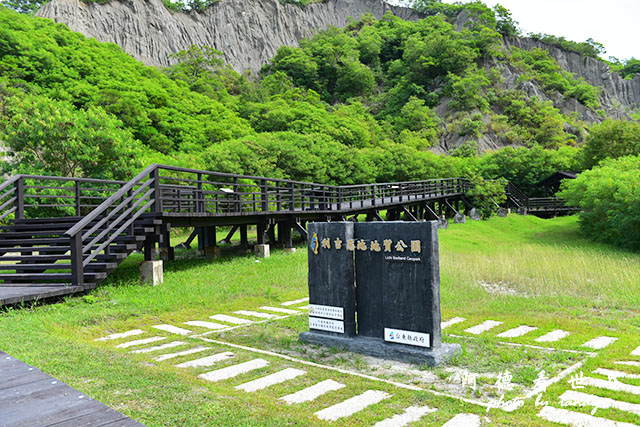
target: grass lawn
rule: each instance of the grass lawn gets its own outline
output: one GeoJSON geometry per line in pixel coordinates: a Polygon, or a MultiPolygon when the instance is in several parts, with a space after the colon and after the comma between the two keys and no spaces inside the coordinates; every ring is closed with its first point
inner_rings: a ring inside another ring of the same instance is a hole
{"type": "MultiPolygon", "coordinates": [[[[151,325],[172,324],[203,334],[207,329],[182,324],[191,320],[210,320],[208,316],[268,306],[282,307],[279,303],[307,296],[305,247],[290,255],[273,249],[271,258],[258,260],[248,255],[209,260],[195,258],[190,251],[177,251],[179,260],[165,265],[164,284],[155,288],[138,285],[139,254],[129,257],[95,292],[57,304],[41,305],[0,312],[0,349],[54,376],[94,398],[149,426],[370,425],[404,411],[409,406],[427,406],[438,409],[412,425],[441,425],[458,413],[476,413],[491,420],[491,426],[527,426],[552,425],[537,416],[541,409],[531,397],[515,412],[475,405],[468,400],[497,401],[496,374],[509,369],[516,387],[504,395],[509,400],[531,389],[542,369],[551,377],[577,362],[585,376],[608,379],[592,371],[598,368],[627,372],[638,377],[618,379],[631,387],[628,393],[586,385],[577,391],[627,402],[640,409],[640,366],[618,365],[616,361],[640,362],[640,357],[629,354],[640,345],[640,255],[586,240],[580,234],[575,216],[549,220],[512,215],[485,221],[454,224],[440,232],[442,320],[458,317],[466,319],[445,329],[442,341],[461,343],[464,352],[444,367],[399,369],[393,363],[377,365],[367,358],[335,349],[302,345],[296,336],[307,328],[307,314],[290,316],[205,335],[208,341],[151,330],[151,325]],[[146,333],[130,340],[158,335],[196,345],[206,345],[217,352],[233,352],[233,356],[210,367],[178,369],[173,365],[196,358],[192,355],[159,362],[148,353],[134,354],[114,346],[122,341],[94,342],[94,338],[138,328],[146,333]],[[314,412],[371,389],[387,392],[389,397],[351,417],[332,423],[316,419],[314,412]],[[210,382],[197,378],[198,374],[259,358],[269,365],[233,380],[210,382]],[[346,386],[307,403],[288,405],[278,398],[329,378],[346,386]],[[248,393],[234,386],[286,368],[304,370],[307,374],[258,392],[248,393]],[[534,332],[514,339],[499,339],[496,335],[522,324],[538,328],[534,332]],[[464,330],[489,319],[502,322],[492,330],[475,338],[464,330]],[[583,347],[585,342],[600,335],[618,338],[614,343],[599,351],[583,347]],[[540,344],[533,339],[558,328],[571,333],[559,341],[540,344]],[[460,373],[477,373],[477,387],[453,386],[460,373]],[[553,352],[533,346],[556,348],[553,352]],[[452,393],[467,400],[445,396],[452,393]]],[[[594,415],[640,425],[640,411],[598,408],[594,415]]],[[[559,396],[572,388],[569,375],[541,393],[541,399],[560,409],[559,396]]],[[[563,408],[590,415],[593,406],[563,408]]]]}

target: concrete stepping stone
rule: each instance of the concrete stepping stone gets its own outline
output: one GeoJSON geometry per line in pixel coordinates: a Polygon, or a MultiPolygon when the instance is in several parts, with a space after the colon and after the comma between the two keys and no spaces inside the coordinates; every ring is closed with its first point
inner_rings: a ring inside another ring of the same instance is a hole
{"type": "Polygon", "coordinates": [[[396,415],[392,417],[379,422],[374,425],[374,427],[402,427],[406,426],[410,423],[418,421],[425,415],[431,413],[438,411],[436,409],[425,406],[420,407],[416,406],[411,406],[406,409],[404,413],[396,415]]]}
{"type": "Polygon", "coordinates": [[[582,346],[587,347],[598,350],[606,347],[616,341],[619,338],[605,336],[601,336],[593,339],[584,343],[582,346]]]}
{"type": "Polygon", "coordinates": [[[228,328],[228,326],[227,325],[223,325],[211,322],[195,320],[196,321],[188,321],[183,323],[192,326],[200,327],[215,330],[228,328]]]}
{"type": "Polygon", "coordinates": [[[321,420],[331,421],[335,421],[342,418],[350,416],[370,406],[390,397],[392,396],[385,392],[377,390],[368,390],[359,395],[346,400],[342,402],[319,411],[314,414],[321,420]]]}
{"type": "Polygon", "coordinates": [[[253,311],[243,310],[238,310],[240,311],[236,311],[233,313],[237,314],[253,317],[268,319],[274,318],[280,316],[273,314],[265,313],[253,311]]]}
{"type": "Polygon", "coordinates": [[[522,336],[528,333],[538,329],[537,327],[534,327],[522,325],[512,329],[503,332],[497,335],[497,337],[506,338],[513,338],[522,336]]]}
{"type": "Polygon", "coordinates": [[[253,360],[246,362],[201,374],[197,376],[208,381],[215,382],[225,380],[259,369],[261,369],[269,365],[268,361],[261,359],[253,359],[253,360]]]}
{"type": "Polygon", "coordinates": [[[557,341],[566,337],[571,334],[567,331],[561,330],[562,329],[558,329],[550,332],[542,336],[539,337],[534,341],[539,342],[553,342],[557,341]]]}
{"type": "Polygon", "coordinates": [[[592,416],[588,414],[571,411],[550,406],[545,406],[538,414],[539,417],[551,422],[577,427],[638,427],[633,424],[622,422],[618,422],[604,418],[592,416]]]}
{"type": "Polygon", "coordinates": [[[286,306],[296,305],[301,304],[310,300],[308,299],[310,298],[306,297],[304,298],[298,299],[296,300],[288,301],[281,303],[281,305],[286,306]]]}
{"type": "Polygon", "coordinates": [[[253,392],[264,389],[273,385],[279,384],[305,374],[305,371],[292,368],[288,368],[283,370],[237,386],[234,388],[248,392],[253,392]]]}
{"type": "Polygon", "coordinates": [[[282,308],[266,306],[263,306],[259,309],[263,310],[281,313],[288,314],[296,314],[301,313],[299,312],[301,311],[282,308]]]}
{"type": "Polygon", "coordinates": [[[572,390],[568,390],[560,396],[560,401],[570,402],[574,402],[588,406],[592,406],[601,409],[607,409],[611,408],[633,413],[639,415],[640,415],[640,404],[626,402],[580,392],[572,390]]]}
{"type": "Polygon", "coordinates": [[[93,340],[96,341],[105,341],[118,339],[125,338],[131,336],[139,335],[145,333],[144,331],[139,329],[134,329],[136,330],[132,330],[120,333],[116,333],[103,337],[95,339],[93,340]]]}
{"type": "Polygon", "coordinates": [[[640,362],[632,361],[615,361],[614,363],[619,365],[623,365],[630,366],[640,367],[640,362]]]}
{"type": "Polygon", "coordinates": [[[161,361],[168,360],[173,358],[197,353],[209,349],[209,347],[199,346],[197,347],[186,350],[174,353],[165,354],[154,358],[153,360],[160,362],[161,361]]]}
{"type": "Polygon", "coordinates": [[[287,395],[279,398],[289,404],[300,403],[311,401],[331,391],[338,390],[346,386],[338,382],[329,379],[313,385],[292,394],[287,395]]]}
{"type": "Polygon", "coordinates": [[[251,324],[254,322],[253,321],[246,319],[236,317],[223,314],[217,314],[209,317],[211,318],[211,319],[219,321],[233,324],[238,325],[251,324]]]}
{"type": "Polygon", "coordinates": [[[465,329],[465,332],[476,335],[478,335],[491,329],[503,323],[503,322],[491,320],[487,320],[485,321],[472,327],[465,329]]]}
{"type": "Polygon", "coordinates": [[[639,356],[640,356],[640,346],[638,347],[630,353],[632,354],[630,355],[639,356]]]}
{"type": "Polygon", "coordinates": [[[191,361],[185,362],[175,365],[175,367],[180,368],[197,367],[210,366],[216,363],[236,356],[231,352],[224,352],[222,353],[215,354],[203,358],[197,359],[191,361]]]}
{"type": "Polygon", "coordinates": [[[126,348],[134,346],[142,345],[160,341],[166,339],[166,337],[156,336],[148,338],[130,341],[114,346],[117,348],[126,348]]]}
{"type": "Polygon", "coordinates": [[[602,368],[598,368],[592,372],[602,375],[607,376],[610,380],[619,378],[640,379],[640,374],[632,374],[620,371],[602,368]]]}
{"type": "Polygon", "coordinates": [[[175,341],[168,343],[157,346],[140,349],[131,351],[130,353],[145,353],[158,351],[170,348],[178,347],[179,346],[186,345],[186,342],[178,341],[175,341]]]}
{"type": "Polygon", "coordinates": [[[167,332],[185,336],[193,333],[192,331],[171,325],[167,324],[163,324],[159,325],[155,325],[151,327],[153,328],[167,332]]]}
{"type": "Polygon", "coordinates": [[[481,417],[475,414],[462,413],[458,414],[441,426],[444,427],[479,427],[481,424],[481,417]]]}
{"type": "Polygon", "coordinates": [[[300,310],[308,310],[310,309],[310,305],[304,305],[306,306],[296,307],[300,310]]]}
{"type": "Polygon", "coordinates": [[[458,323],[460,323],[466,320],[466,318],[456,317],[453,318],[441,323],[441,329],[444,329],[458,323]]]}
{"type": "Polygon", "coordinates": [[[591,377],[581,377],[580,380],[580,385],[592,386],[613,391],[630,393],[636,395],[640,395],[640,386],[636,386],[627,384],[617,381],[613,381],[593,378],[591,377]]]}

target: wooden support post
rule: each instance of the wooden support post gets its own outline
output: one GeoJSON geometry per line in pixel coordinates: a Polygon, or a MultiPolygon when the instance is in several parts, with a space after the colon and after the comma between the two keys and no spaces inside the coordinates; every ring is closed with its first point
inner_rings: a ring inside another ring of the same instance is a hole
{"type": "Polygon", "coordinates": [[[71,237],[70,242],[71,264],[72,286],[84,286],[84,276],[82,236],[82,230],[71,237]]]}
{"type": "Polygon", "coordinates": [[[281,235],[281,239],[283,244],[285,248],[293,248],[292,235],[292,227],[290,223],[280,223],[279,226],[279,238],[281,235]]]}
{"type": "Polygon", "coordinates": [[[196,230],[198,238],[198,251],[200,251],[202,255],[203,253],[204,255],[205,245],[205,227],[196,227],[196,230]]]}
{"type": "Polygon", "coordinates": [[[24,219],[24,178],[20,177],[15,183],[16,189],[15,193],[16,195],[16,204],[15,219],[24,219]]]}
{"type": "Polygon", "coordinates": [[[264,223],[259,223],[256,225],[257,233],[257,244],[261,245],[265,243],[265,237],[266,227],[264,223]]]}
{"type": "Polygon", "coordinates": [[[147,237],[144,242],[143,248],[144,252],[144,260],[147,261],[155,261],[156,259],[156,241],[155,236],[147,236],[147,237]]]}
{"type": "Polygon", "coordinates": [[[276,225],[274,223],[270,225],[266,232],[266,233],[268,237],[270,245],[271,244],[275,244],[276,242],[276,236],[275,229],[276,225]]]}
{"type": "Polygon", "coordinates": [[[150,177],[153,181],[152,186],[154,190],[154,196],[155,202],[152,208],[153,212],[160,213],[162,212],[162,201],[160,183],[160,172],[158,167],[151,172],[150,177]]]}
{"type": "Polygon", "coordinates": [[[244,250],[248,249],[247,228],[247,226],[248,225],[244,224],[240,226],[240,237],[241,241],[240,245],[242,250],[244,250]]]}

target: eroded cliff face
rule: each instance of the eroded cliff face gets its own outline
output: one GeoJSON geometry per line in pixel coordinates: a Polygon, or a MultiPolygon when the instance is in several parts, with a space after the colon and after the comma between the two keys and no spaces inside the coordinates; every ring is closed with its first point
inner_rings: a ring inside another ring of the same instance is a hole
{"type": "Polygon", "coordinates": [[[168,10],[160,0],[115,0],[103,5],[92,3],[85,4],[78,0],[53,0],[38,11],[37,15],[66,24],[70,29],[103,42],[111,42],[120,45],[126,52],[148,65],[167,66],[172,62],[168,55],[188,48],[193,45],[207,45],[223,52],[225,60],[237,71],[249,70],[256,72],[273,57],[280,46],[297,46],[299,41],[331,26],[345,27],[351,17],[356,19],[368,12],[380,19],[387,11],[407,20],[417,20],[421,16],[411,9],[389,5],[380,0],[329,0],[325,3],[314,3],[304,8],[293,5],[282,5],[276,0],[222,0],[207,8],[204,12],[178,13],[168,10]]]}

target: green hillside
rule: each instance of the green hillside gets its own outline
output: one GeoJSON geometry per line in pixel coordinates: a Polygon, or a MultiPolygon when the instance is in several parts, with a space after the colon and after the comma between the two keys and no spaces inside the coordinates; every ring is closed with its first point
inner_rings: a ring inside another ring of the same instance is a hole
{"type": "MultiPolygon", "coordinates": [[[[178,65],[162,70],[142,65],[113,44],[98,43],[51,21],[0,8],[0,137],[9,150],[9,161],[4,164],[5,173],[33,173],[127,179],[146,165],[155,162],[213,170],[339,184],[464,176],[476,179],[508,178],[531,196],[542,195],[535,183],[558,170],[580,171],[592,167],[605,158],[640,154],[640,123],[607,119],[599,103],[600,89],[561,69],[546,50],[507,48],[502,37],[517,35],[517,27],[503,7],[492,10],[480,3],[452,6],[428,0],[414,5],[430,16],[415,23],[386,14],[380,21],[368,15],[342,29],[330,28],[295,47],[282,47],[258,77],[238,74],[223,63],[218,52],[203,45],[176,54],[178,65]],[[593,125],[577,113],[564,113],[554,105],[551,100],[572,100],[604,123],[593,125]],[[488,137],[506,148],[489,150],[483,145],[488,137]],[[541,94],[535,97],[527,93],[525,86],[541,94]]],[[[575,43],[545,35],[547,41],[592,57],[599,53],[597,42],[575,43]]],[[[635,76],[632,63],[622,71],[635,76]]]]}

